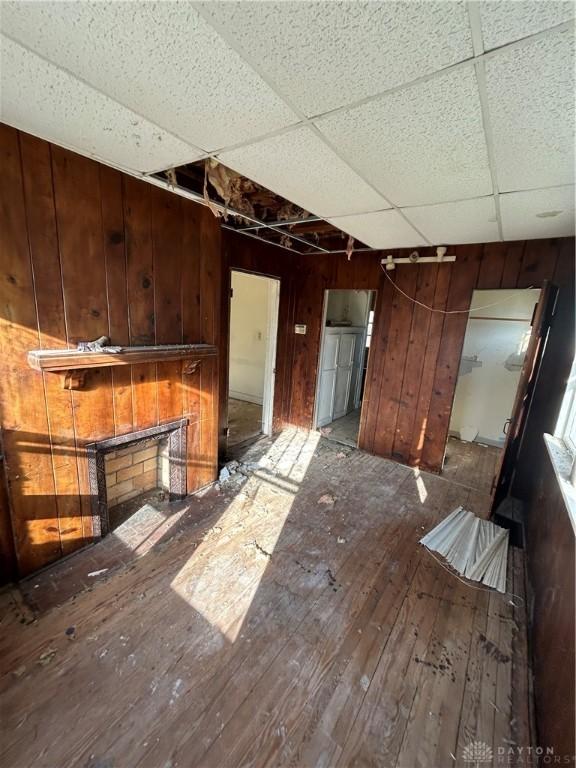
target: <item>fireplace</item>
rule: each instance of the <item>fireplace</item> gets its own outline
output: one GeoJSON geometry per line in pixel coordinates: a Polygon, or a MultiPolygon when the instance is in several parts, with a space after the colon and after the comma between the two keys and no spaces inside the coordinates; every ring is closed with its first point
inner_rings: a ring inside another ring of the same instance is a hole
{"type": "Polygon", "coordinates": [[[170,500],[185,498],[186,492],[186,434],[187,418],[89,444],[86,447],[89,472],[93,532],[94,538],[101,538],[110,532],[110,509],[119,504],[135,499],[154,488],[166,490],[170,500]]]}

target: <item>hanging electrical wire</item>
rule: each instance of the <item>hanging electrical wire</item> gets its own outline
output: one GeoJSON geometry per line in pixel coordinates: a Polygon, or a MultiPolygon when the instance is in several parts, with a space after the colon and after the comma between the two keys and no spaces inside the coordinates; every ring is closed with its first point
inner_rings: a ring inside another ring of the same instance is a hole
{"type": "MultiPolygon", "coordinates": [[[[380,264],[381,268],[384,274],[396,291],[415,304],[416,304],[429,311],[446,315],[457,314],[467,314],[487,309],[506,302],[515,298],[515,295],[510,295],[499,300],[483,306],[459,310],[447,310],[431,307],[410,296],[401,289],[392,279],[389,275],[387,270],[380,264]]],[[[531,290],[535,286],[529,286],[526,288],[520,290],[531,290]]]]}

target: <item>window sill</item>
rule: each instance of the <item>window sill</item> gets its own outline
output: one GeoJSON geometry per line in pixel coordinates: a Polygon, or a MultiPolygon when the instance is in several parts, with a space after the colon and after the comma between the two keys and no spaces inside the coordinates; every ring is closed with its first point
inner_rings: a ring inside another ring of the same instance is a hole
{"type": "Polygon", "coordinates": [[[571,523],[576,534],[576,489],[572,484],[569,479],[572,463],[572,457],[560,439],[548,434],[544,434],[544,439],[559,486],[567,508],[571,523]]]}

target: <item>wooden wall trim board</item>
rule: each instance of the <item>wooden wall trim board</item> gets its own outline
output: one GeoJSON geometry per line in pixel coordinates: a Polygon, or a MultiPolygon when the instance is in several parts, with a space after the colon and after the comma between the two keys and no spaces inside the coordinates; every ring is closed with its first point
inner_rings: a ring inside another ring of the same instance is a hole
{"type": "Polygon", "coordinates": [[[221,236],[219,223],[207,209],[68,151],[0,124],[0,145],[3,173],[0,189],[0,350],[3,362],[0,390],[1,422],[9,516],[2,514],[2,532],[12,527],[19,576],[31,572],[91,541],[89,488],[84,447],[86,443],[181,418],[188,418],[188,488],[191,492],[215,479],[217,468],[218,358],[203,361],[195,375],[184,375],[181,360],[89,370],[84,390],[71,392],[62,389],[57,375],[30,370],[25,358],[29,349],[72,348],[79,341],[107,335],[117,344],[204,343],[219,345],[221,236]]]}

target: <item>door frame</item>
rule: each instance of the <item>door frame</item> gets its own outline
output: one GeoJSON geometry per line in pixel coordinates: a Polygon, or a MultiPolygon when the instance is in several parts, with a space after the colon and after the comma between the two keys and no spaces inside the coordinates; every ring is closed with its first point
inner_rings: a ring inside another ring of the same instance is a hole
{"type": "MultiPolygon", "coordinates": [[[[323,290],[323,304],[320,331],[320,341],[316,372],[316,381],[312,427],[313,431],[322,429],[318,425],[318,418],[319,398],[321,379],[321,371],[325,342],[326,319],[328,304],[328,296],[330,291],[362,291],[370,294],[371,299],[367,304],[366,314],[364,320],[364,332],[362,336],[362,349],[365,349],[368,327],[368,322],[371,309],[375,311],[378,294],[378,290],[370,288],[332,288],[323,290]]],[[[362,379],[362,366],[355,385],[354,401],[356,403],[359,396],[362,379]]],[[[364,399],[360,406],[360,426],[362,423],[362,410],[364,406],[364,399]]],[[[360,428],[357,438],[357,446],[360,438],[360,428]]]]}
{"type": "Polygon", "coordinates": [[[275,387],[277,344],[279,311],[280,293],[280,279],[265,276],[268,281],[268,306],[267,329],[267,343],[264,378],[262,422],[262,431],[264,435],[271,436],[273,432],[273,415],[275,387]]]}
{"type": "MultiPolygon", "coordinates": [[[[281,279],[269,275],[248,270],[230,268],[230,288],[232,288],[232,279],[233,273],[248,275],[267,281],[268,291],[268,306],[266,331],[267,335],[262,406],[262,434],[271,437],[273,433],[275,382],[278,335],[281,279]]],[[[230,387],[229,383],[231,355],[231,335],[230,328],[232,313],[232,290],[229,294],[229,308],[228,312],[229,320],[227,374],[226,380],[228,389],[225,397],[229,398],[230,387]]]]}
{"type": "Polygon", "coordinates": [[[320,336],[319,354],[317,364],[315,395],[312,428],[315,430],[319,429],[318,423],[319,394],[321,379],[321,368],[324,351],[325,341],[325,327],[328,304],[328,297],[329,289],[325,289],[323,292],[323,304],[320,331],[321,337],[320,336]]]}

